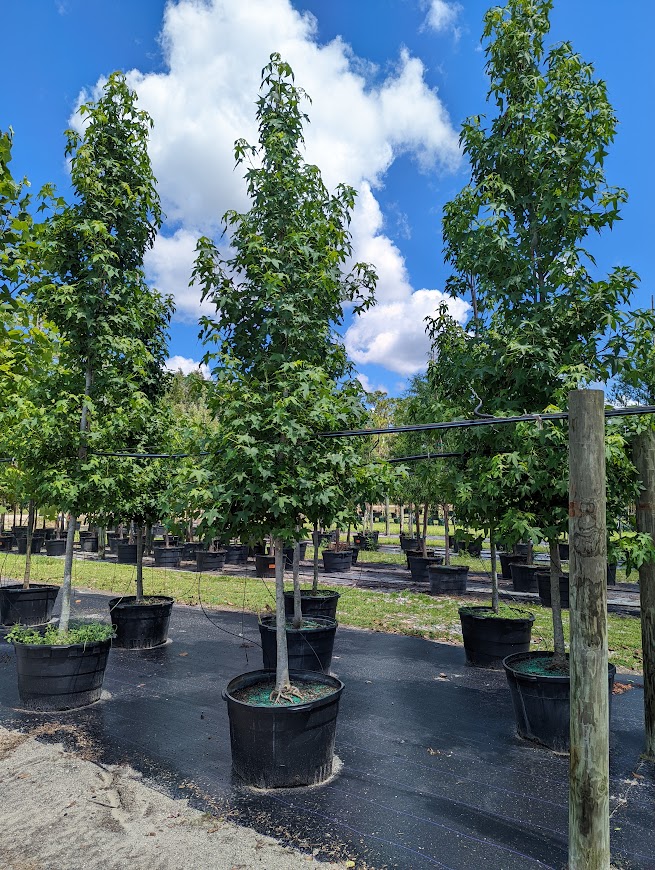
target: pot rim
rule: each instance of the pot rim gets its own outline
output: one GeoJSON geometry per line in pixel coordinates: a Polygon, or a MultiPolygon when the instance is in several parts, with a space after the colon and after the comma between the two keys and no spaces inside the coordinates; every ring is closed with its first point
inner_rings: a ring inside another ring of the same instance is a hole
{"type": "MultiPolygon", "coordinates": [[[[457,609],[460,616],[463,614],[476,619],[489,619],[488,613],[493,611],[491,606],[477,605],[466,605],[457,609]],[[485,615],[475,611],[485,611],[485,615]]],[[[534,623],[536,617],[531,611],[515,609],[526,616],[515,616],[517,617],[495,615],[491,618],[498,621],[519,622],[527,622],[534,623]]],[[[516,653],[512,655],[523,655],[526,653],[516,653]]]]}
{"type": "Polygon", "coordinates": [[[263,680],[271,678],[275,679],[276,670],[260,669],[238,675],[230,680],[221,693],[222,699],[238,705],[245,709],[262,711],[266,714],[283,714],[287,712],[292,714],[314,710],[338,700],[345,686],[343,682],[336,677],[319,671],[300,671],[290,670],[289,675],[290,682],[296,680],[302,682],[316,682],[333,687],[334,691],[327,696],[297,705],[273,706],[265,706],[253,704],[233,697],[229,690],[233,683],[244,678],[253,678],[249,681],[252,685],[259,679],[263,680]]]}

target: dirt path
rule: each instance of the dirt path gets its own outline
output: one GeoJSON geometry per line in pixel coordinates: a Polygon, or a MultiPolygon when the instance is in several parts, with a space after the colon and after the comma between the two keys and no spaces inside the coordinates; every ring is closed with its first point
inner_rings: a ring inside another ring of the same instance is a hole
{"type": "Polygon", "coordinates": [[[174,800],[146,786],[134,769],[122,766],[101,766],[65,750],[62,746],[39,742],[34,735],[0,729],[0,802],[2,817],[0,828],[0,870],[125,870],[238,870],[293,870],[314,867],[324,870],[340,870],[349,865],[318,862],[311,856],[296,852],[252,830],[190,808],[185,800],[174,800]]]}

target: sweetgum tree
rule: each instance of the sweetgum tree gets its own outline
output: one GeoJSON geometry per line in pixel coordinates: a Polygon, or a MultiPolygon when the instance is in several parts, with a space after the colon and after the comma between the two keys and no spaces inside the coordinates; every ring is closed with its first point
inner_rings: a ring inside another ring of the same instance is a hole
{"type": "MultiPolygon", "coordinates": [[[[316,437],[322,431],[363,425],[366,414],[361,387],[352,377],[345,350],[336,330],[342,319],[342,304],[352,301],[356,313],[372,304],[376,276],[371,267],[360,263],[344,271],[353,251],[348,226],[356,191],[342,184],[332,194],[326,189],[318,167],[306,163],[301,155],[303,125],[308,119],[301,109],[304,92],[295,86],[292,69],[275,53],[262,72],[262,93],[256,105],[260,140],[255,147],[239,140],[235,146],[237,164],[247,166],[245,176],[251,207],[247,213],[227,212],[223,219],[230,238],[230,253],[224,257],[209,238],[200,239],[193,277],[216,308],[216,314],[203,320],[203,334],[218,385],[211,401],[219,433],[210,443],[214,475],[209,484],[213,505],[205,514],[205,523],[221,530],[222,534],[260,541],[268,533],[274,541],[276,570],[277,665],[275,698],[290,697],[283,590],[283,542],[300,540],[303,517],[331,517],[356,489],[355,470],[361,467],[360,446],[316,437]]],[[[296,584],[296,622],[300,621],[299,589],[296,584]]]]}
{"type": "MultiPolygon", "coordinates": [[[[538,412],[562,402],[567,390],[595,380],[605,381],[617,371],[634,331],[626,328],[630,320],[649,321],[646,314],[629,315],[625,310],[638,279],[631,269],[619,266],[600,279],[593,275],[594,259],[585,246],[590,234],[612,228],[627,197],[625,190],[607,185],[604,164],[616,131],[616,117],[607,97],[605,83],[595,77],[593,68],[566,42],[545,48],[552,0],[508,0],[507,4],[489,9],[484,18],[490,115],[471,117],[464,123],[460,139],[471,168],[471,182],[446,206],[443,221],[445,256],[454,271],[446,284],[451,293],[471,295],[473,321],[454,335],[441,314],[432,325],[442,387],[468,417],[480,404],[485,414],[538,412]]],[[[558,434],[545,428],[527,440],[525,430],[511,437],[489,429],[475,438],[479,458],[474,468],[483,502],[491,485],[508,493],[509,509],[497,519],[507,532],[531,524],[549,539],[554,621],[559,624],[559,564],[556,532],[565,523],[566,499],[559,473],[550,487],[548,471],[567,465],[558,434]],[[529,447],[524,457],[521,435],[529,447]]],[[[556,626],[556,655],[563,656],[563,636],[556,626]]]]}

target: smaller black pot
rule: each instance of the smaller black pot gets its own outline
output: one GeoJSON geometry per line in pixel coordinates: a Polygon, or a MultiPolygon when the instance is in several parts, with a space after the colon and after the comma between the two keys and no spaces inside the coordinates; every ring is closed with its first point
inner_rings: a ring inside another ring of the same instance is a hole
{"type": "Polygon", "coordinates": [[[483,539],[478,539],[474,541],[469,541],[465,546],[466,550],[468,554],[475,558],[480,558],[482,550],[483,543],[483,539]]]}
{"type": "Polygon", "coordinates": [[[501,552],[498,554],[501,566],[501,577],[505,580],[512,580],[513,578],[511,572],[511,564],[527,564],[527,555],[522,555],[514,554],[507,552],[501,552]]]}
{"type": "Polygon", "coordinates": [[[65,555],[66,545],[66,539],[54,539],[45,541],[46,554],[49,556],[61,556],[65,555]]]}
{"type": "Polygon", "coordinates": [[[27,626],[42,625],[48,622],[51,618],[55,603],[60,587],[52,585],[38,584],[30,584],[29,589],[25,589],[19,584],[8,586],[0,586],[0,622],[4,625],[13,625],[18,624],[27,626]]]}
{"type": "Polygon", "coordinates": [[[351,564],[353,565],[357,564],[360,548],[355,546],[353,546],[352,548],[351,546],[352,557],[351,564]]]}
{"type": "MultiPolygon", "coordinates": [[[[301,612],[304,617],[322,617],[332,619],[336,619],[336,612],[340,593],[333,590],[322,590],[321,594],[316,595],[310,590],[301,590],[301,612]]],[[[287,616],[293,616],[294,608],[293,591],[288,591],[284,593],[285,607],[285,612],[287,616]]]]}
{"type": "MultiPolygon", "coordinates": [[[[327,672],[330,668],[337,625],[336,620],[323,617],[312,617],[311,622],[320,625],[295,629],[287,626],[286,633],[289,663],[290,670],[303,670],[327,672]]],[[[272,615],[260,618],[259,627],[262,644],[263,664],[265,669],[275,670],[277,661],[276,630],[276,617],[272,615]]]]}
{"type": "MultiPolygon", "coordinates": [[[[541,603],[544,607],[551,607],[550,570],[541,570],[537,572],[538,590],[541,603]]],[[[560,599],[561,609],[569,609],[569,573],[559,575],[560,599]]]]}
{"type": "Polygon", "coordinates": [[[459,541],[453,536],[449,534],[449,547],[453,553],[459,553],[460,547],[459,541]]]}
{"type": "Polygon", "coordinates": [[[322,554],[324,565],[324,569],[326,573],[334,573],[350,571],[352,566],[352,550],[337,551],[323,550],[322,554]]]}
{"type": "Polygon", "coordinates": [[[430,564],[427,569],[430,586],[430,594],[434,595],[445,594],[465,594],[467,589],[468,566],[448,566],[436,564],[430,564]]]}
{"type": "Polygon", "coordinates": [[[98,553],[99,545],[99,541],[97,536],[88,535],[81,539],[80,543],[81,551],[89,553],[98,553]]]}
{"type": "Polygon", "coordinates": [[[172,568],[178,568],[181,561],[182,547],[154,547],[153,550],[155,567],[172,568]]]}
{"type": "Polygon", "coordinates": [[[569,560],[570,554],[569,543],[558,543],[559,556],[560,560],[569,560]]]}
{"type": "Polygon", "coordinates": [[[527,557],[529,548],[529,543],[519,543],[515,545],[516,554],[523,555],[527,557]]]}
{"type": "Polygon", "coordinates": [[[616,581],[617,565],[608,563],[607,566],[607,585],[616,585],[616,581]]]}
{"type": "Polygon", "coordinates": [[[116,543],[117,560],[118,564],[136,564],[137,560],[137,544],[121,543],[116,543]]]}
{"type": "Polygon", "coordinates": [[[523,562],[512,562],[509,564],[514,592],[539,593],[538,575],[544,571],[543,566],[532,564],[528,564],[524,561],[528,557],[517,557],[524,560],[523,562]]]}
{"type": "Polygon", "coordinates": [[[204,550],[203,544],[198,542],[185,542],[182,546],[182,560],[188,561],[192,561],[196,560],[196,553],[200,550],[204,550]]]}
{"type": "Polygon", "coordinates": [[[220,570],[224,567],[226,559],[226,550],[208,551],[200,549],[195,551],[196,564],[197,570],[201,572],[206,571],[220,570]]]}
{"type": "Polygon", "coordinates": [[[423,540],[420,538],[411,537],[407,537],[403,536],[400,541],[401,549],[404,552],[410,550],[417,550],[417,551],[422,549],[423,540]]]}
{"type": "MultiPolygon", "coordinates": [[[[33,536],[31,544],[31,555],[39,554],[44,543],[44,538],[39,536],[33,536]]],[[[21,536],[16,538],[18,553],[20,555],[27,555],[27,536],[21,536]]]]}
{"type": "Polygon", "coordinates": [[[256,576],[262,578],[275,578],[275,554],[255,554],[255,568],[256,576]]]}
{"type": "Polygon", "coordinates": [[[149,649],[164,644],[167,639],[169,623],[174,599],[163,596],[149,597],[147,603],[137,604],[134,596],[123,597],[110,599],[109,606],[111,618],[116,634],[113,645],[120,648],[131,649],[149,649]]]}
{"type": "MultiPolygon", "coordinates": [[[[285,546],[283,551],[285,559],[285,570],[292,570],[293,566],[293,554],[294,546],[285,546]]],[[[305,559],[307,547],[309,542],[301,540],[299,548],[299,558],[301,561],[305,559]]]]}
{"type": "Polygon", "coordinates": [[[429,566],[432,565],[440,566],[443,562],[443,556],[435,555],[424,557],[421,555],[410,555],[408,558],[412,581],[416,583],[423,583],[428,584],[430,580],[428,573],[429,566]]]}
{"type": "Polygon", "coordinates": [[[504,658],[514,653],[528,652],[530,646],[531,632],[535,617],[529,613],[510,618],[490,616],[491,607],[464,607],[459,610],[467,664],[474,666],[501,669],[504,658]]]}
{"type": "Polygon", "coordinates": [[[229,544],[224,547],[226,554],[225,563],[230,564],[247,564],[248,552],[248,545],[234,544],[229,544]]]}

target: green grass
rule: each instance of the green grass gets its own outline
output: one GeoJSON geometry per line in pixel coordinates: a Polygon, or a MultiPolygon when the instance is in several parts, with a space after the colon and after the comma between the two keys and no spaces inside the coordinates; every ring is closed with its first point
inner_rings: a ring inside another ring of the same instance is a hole
{"type": "MultiPolygon", "coordinates": [[[[462,644],[458,607],[463,603],[470,605],[489,603],[472,598],[436,597],[406,591],[388,593],[341,586],[338,617],[341,624],[360,628],[419,637],[454,644],[462,644]]],[[[172,571],[163,569],[147,568],[143,570],[146,595],[169,595],[180,603],[196,605],[202,600],[203,605],[228,610],[258,612],[275,607],[274,588],[272,581],[263,581],[255,578],[172,571]]],[[[75,586],[126,595],[134,594],[135,567],[108,562],[76,559],[73,566],[75,586]]],[[[640,623],[638,619],[610,614],[608,618],[610,659],[615,664],[631,670],[642,670],[642,659],[640,623]]],[[[63,574],[63,558],[32,556],[32,580],[61,583],[63,574]]],[[[537,605],[531,608],[536,617],[532,635],[533,649],[552,649],[552,624],[550,611],[537,605]]],[[[3,582],[22,578],[25,558],[20,556],[1,554],[0,571],[3,582]]],[[[384,554],[362,550],[360,557],[376,557],[384,554]]],[[[564,612],[565,635],[568,639],[568,612],[564,612]]]]}

